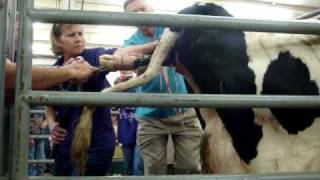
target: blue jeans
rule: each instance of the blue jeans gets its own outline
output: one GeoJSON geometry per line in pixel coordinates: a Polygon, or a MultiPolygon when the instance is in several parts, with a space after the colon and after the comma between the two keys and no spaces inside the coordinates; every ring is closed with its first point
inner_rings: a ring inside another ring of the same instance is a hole
{"type": "Polygon", "coordinates": [[[125,174],[127,175],[131,175],[140,176],[144,174],[143,171],[143,161],[139,147],[135,144],[131,144],[129,145],[123,145],[122,148],[124,158],[125,174]]]}
{"type": "MultiPolygon", "coordinates": [[[[34,139],[35,143],[34,147],[30,148],[29,151],[29,159],[45,159],[44,145],[44,141],[41,139],[34,139]]],[[[28,175],[31,176],[39,176],[43,174],[45,167],[45,165],[43,164],[29,164],[28,171],[28,175]]]]}
{"type": "Polygon", "coordinates": [[[133,175],[136,176],[143,176],[144,174],[144,166],[143,159],[141,153],[141,152],[138,145],[136,144],[134,149],[134,153],[133,168],[133,175]]]}
{"type": "Polygon", "coordinates": [[[135,144],[131,144],[127,145],[122,145],[122,150],[124,158],[124,163],[125,175],[132,175],[133,173],[134,151],[135,144]]]}

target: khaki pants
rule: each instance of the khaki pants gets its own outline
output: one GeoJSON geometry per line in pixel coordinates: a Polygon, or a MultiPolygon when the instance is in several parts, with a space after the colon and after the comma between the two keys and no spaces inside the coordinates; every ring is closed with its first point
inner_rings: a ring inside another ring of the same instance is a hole
{"type": "Polygon", "coordinates": [[[139,125],[138,126],[138,133],[137,142],[141,150],[144,161],[144,167],[145,175],[163,175],[167,174],[167,147],[168,135],[171,133],[174,150],[174,164],[178,174],[192,174],[200,172],[200,144],[202,132],[202,128],[194,110],[191,109],[182,114],[163,119],[150,119],[152,118],[144,119],[138,118],[139,125]]]}

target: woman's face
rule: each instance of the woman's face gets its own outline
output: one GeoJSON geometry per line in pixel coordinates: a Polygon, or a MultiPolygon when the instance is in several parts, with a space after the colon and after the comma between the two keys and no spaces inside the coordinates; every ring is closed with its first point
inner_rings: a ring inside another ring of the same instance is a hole
{"type": "Polygon", "coordinates": [[[61,35],[59,39],[58,40],[59,46],[62,50],[62,52],[64,56],[69,58],[71,57],[75,57],[81,54],[84,50],[85,44],[85,40],[83,32],[83,27],[80,25],[66,24],[61,26],[61,35]]]}

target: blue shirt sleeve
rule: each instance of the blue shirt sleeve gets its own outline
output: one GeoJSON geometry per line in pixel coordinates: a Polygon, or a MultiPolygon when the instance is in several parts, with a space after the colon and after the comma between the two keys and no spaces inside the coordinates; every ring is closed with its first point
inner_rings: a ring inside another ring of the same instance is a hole
{"type": "MultiPolygon", "coordinates": [[[[95,66],[97,67],[101,66],[99,59],[100,56],[104,54],[106,54],[113,55],[114,53],[117,49],[117,48],[106,49],[104,48],[99,48],[96,54],[96,56],[95,61],[96,59],[95,66]]],[[[100,74],[101,76],[105,76],[110,72],[108,71],[103,71],[105,72],[101,72],[100,74]]]]}
{"type": "Polygon", "coordinates": [[[99,59],[100,56],[104,54],[106,54],[113,55],[114,53],[117,49],[117,48],[106,49],[104,48],[98,48],[96,53],[96,57],[95,60],[96,60],[95,64],[96,66],[100,66],[101,65],[99,59]]]}

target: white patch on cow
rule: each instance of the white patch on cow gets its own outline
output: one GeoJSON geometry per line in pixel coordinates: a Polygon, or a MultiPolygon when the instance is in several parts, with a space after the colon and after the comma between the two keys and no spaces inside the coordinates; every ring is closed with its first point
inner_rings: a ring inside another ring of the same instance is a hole
{"type": "MultiPolygon", "coordinates": [[[[320,139],[320,123],[319,118],[316,119],[312,126],[299,133],[296,135],[290,135],[282,127],[271,113],[269,109],[255,109],[256,119],[256,123],[263,126],[263,136],[258,145],[258,155],[251,163],[249,167],[249,172],[254,173],[277,172],[293,172],[316,171],[320,170],[320,139]]],[[[315,80],[316,84],[320,87],[320,75],[319,71],[320,65],[320,50],[320,40],[319,36],[305,35],[258,33],[246,32],[247,52],[250,58],[249,66],[254,72],[256,77],[255,81],[257,86],[257,91],[260,95],[262,88],[262,83],[264,75],[271,61],[276,60],[280,52],[288,51],[294,56],[301,59],[308,67],[310,74],[311,80],[315,80]]]]}
{"type": "MultiPolygon", "coordinates": [[[[282,128],[275,118],[270,113],[268,116],[264,116],[263,125],[263,136],[259,142],[258,151],[258,156],[254,159],[252,161],[249,167],[249,172],[267,173],[272,172],[295,172],[316,171],[320,171],[320,159],[318,158],[320,154],[320,134],[319,130],[320,126],[320,121],[315,121],[313,125],[297,135],[289,135],[286,130],[282,128]]],[[[256,110],[255,113],[260,114],[259,110],[256,110]]]]}

